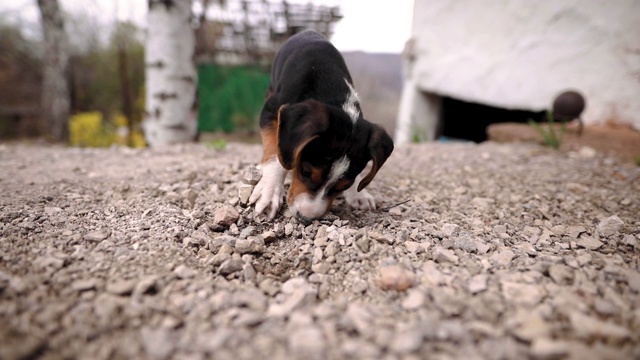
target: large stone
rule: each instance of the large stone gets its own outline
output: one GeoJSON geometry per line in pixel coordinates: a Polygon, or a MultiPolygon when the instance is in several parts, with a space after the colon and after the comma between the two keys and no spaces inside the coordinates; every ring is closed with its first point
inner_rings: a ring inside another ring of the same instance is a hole
{"type": "Polygon", "coordinates": [[[255,185],[260,181],[262,174],[261,170],[259,169],[254,165],[250,165],[246,170],[243,175],[242,180],[244,184],[249,184],[247,185],[253,186],[255,185]]]}
{"type": "Polygon", "coordinates": [[[617,234],[624,224],[624,222],[616,215],[607,218],[601,221],[597,226],[597,230],[600,236],[604,237],[608,237],[617,234]]]}
{"type": "Polygon", "coordinates": [[[225,205],[215,211],[214,215],[213,224],[212,228],[215,230],[220,229],[227,229],[230,225],[234,223],[239,219],[240,215],[236,209],[233,206],[225,205]]]}

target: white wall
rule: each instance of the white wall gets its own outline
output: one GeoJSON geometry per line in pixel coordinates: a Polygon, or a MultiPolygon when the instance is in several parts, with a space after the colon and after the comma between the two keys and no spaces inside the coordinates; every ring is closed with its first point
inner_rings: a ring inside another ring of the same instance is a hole
{"type": "MultiPolygon", "coordinates": [[[[565,89],[576,89],[586,97],[587,105],[583,118],[586,123],[602,123],[608,120],[631,124],[640,131],[640,0],[605,1],[601,0],[561,0],[551,1],[505,0],[478,1],[474,0],[415,0],[411,45],[407,50],[408,56],[406,74],[418,86],[412,90],[405,87],[406,96],[412,96],[411,91],[423,91],[504,108],[538,111],[549,108],[554,96],[565,89]]],[[[420,119],[421,113],[400,108],[398,127],[407,128],[406,123],[412,119],[420,119]]],[[[399,134],[397,138],[407,137],[399,134]]]]}

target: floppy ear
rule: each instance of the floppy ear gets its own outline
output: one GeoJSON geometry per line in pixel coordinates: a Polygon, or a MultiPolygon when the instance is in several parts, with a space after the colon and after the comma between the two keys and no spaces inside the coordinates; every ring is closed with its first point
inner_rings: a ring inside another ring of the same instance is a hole
{"type": "Polygon", "coordinates": [[[357,190],[359,192],[367,186],[373,179],[377,173],[394,149],[393,141],[383,128],[375,124],[372,124],[371,132],[367,146],[373,165],[370,171],[359,184],[357,190]]]}
{"type": "Polygon", "coordinates": [[[290,105],[284,105],[279,108],[278,113],[278,130],[277,134],[278,148],[278,157],[280,162],[285,169],[291,170],[304,146],[316,138],[322,133],[326,131],[329,126],[329,121],[326,107],[312,98],[303,102],[290,105]]]}

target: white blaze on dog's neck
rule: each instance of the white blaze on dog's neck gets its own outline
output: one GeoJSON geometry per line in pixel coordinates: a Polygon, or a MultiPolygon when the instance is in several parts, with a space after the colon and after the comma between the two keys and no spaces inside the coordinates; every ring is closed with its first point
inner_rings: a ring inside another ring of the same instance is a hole
{"type": "Polygon", "coordinates": [[[297,213],[309,219],[314,219],[323,215],[326,211],[329,204],[325,197],[327,192],[336,182],[342,178],[349,168],[350,164],[350,160],[345,156],[337,160],[332,164],[327,181],[318,191],[314,197],[312,197],[307,193],[300,194],[294,201],[292,206],[295,214],[297,213]]]}
{"type": "Polygon", "coordinates": [[[357,105],[359,100],[357,93],[351,83],[346,79],[344,79],[350,91],[345,100],[341,108],[348,114],[354,125],[360,116],[360,112],[357,105]]]}

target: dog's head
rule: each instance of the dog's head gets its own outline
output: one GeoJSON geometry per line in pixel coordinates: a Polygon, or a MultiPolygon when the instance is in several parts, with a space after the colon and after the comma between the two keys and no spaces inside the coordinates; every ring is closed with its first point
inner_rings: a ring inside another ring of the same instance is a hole
{"type": "Polygon", "coordinates": [[[336,197],[354,184],[357,175],[363,171],[368,162],[372,162],[371,171],[356,185],[359,192],[372,181],[376,174],[393,150],[393,142],[384,129],[361,118],[354,121],[344,110],[310,99],[300,103],[282,106],[278,112],[278,121],[277,136],[279,161],[285,169],[292,170],[292,181],[286,201],[295,216],[307,219],[315,219],[321,217],[328,209],[336,197]]]}

